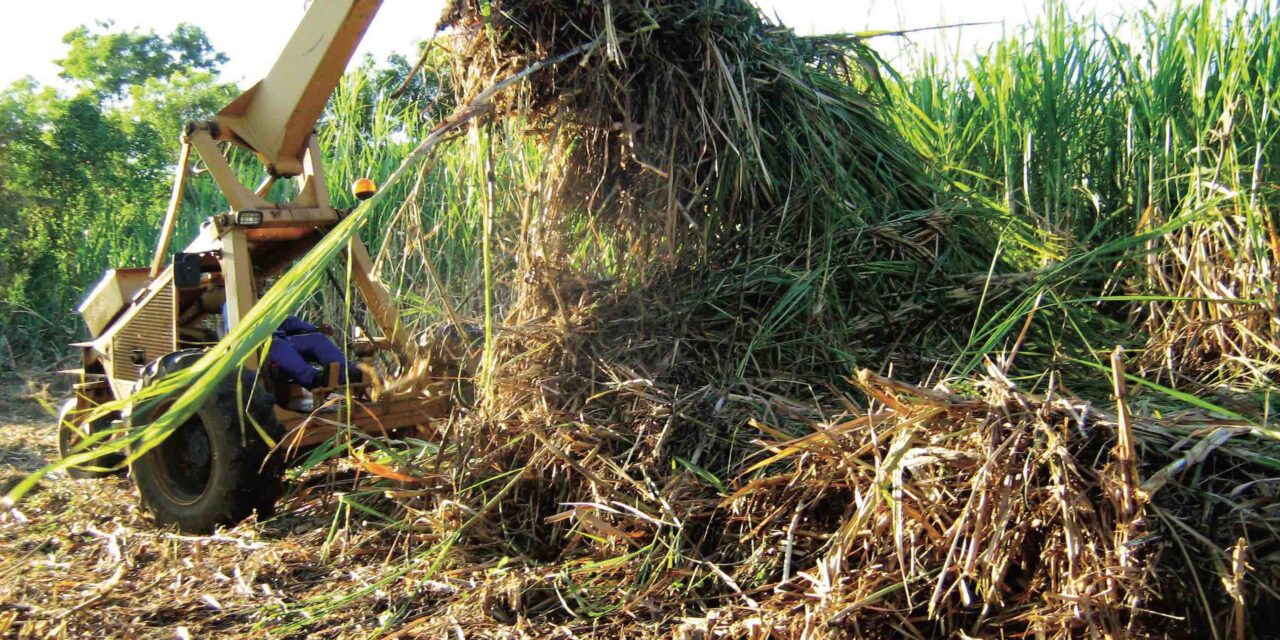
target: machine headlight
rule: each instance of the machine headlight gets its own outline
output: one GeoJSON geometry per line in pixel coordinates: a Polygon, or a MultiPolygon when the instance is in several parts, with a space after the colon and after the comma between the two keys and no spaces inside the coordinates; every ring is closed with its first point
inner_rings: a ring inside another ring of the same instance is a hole
{"type": "Polygon", "coordinates": [[[257,226],[263,223],[264,217],[263,211],[258,210],[244,210],[236,212],[236,224],[240,226],[257,226]]]}

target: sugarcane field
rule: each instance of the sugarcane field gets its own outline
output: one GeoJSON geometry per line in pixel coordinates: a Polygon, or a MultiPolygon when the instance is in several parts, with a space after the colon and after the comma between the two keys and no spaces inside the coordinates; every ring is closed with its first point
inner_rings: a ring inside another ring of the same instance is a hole
{"type": "Polygon", "coordinates": [[[0,45],[0,511],[0,638],[637,639],[709,640],[1183,638],[1280,639],[1280,6],[1269,0],[896,0],[314,0],[269,3],[51,0],[9,6],[0,45]]]}

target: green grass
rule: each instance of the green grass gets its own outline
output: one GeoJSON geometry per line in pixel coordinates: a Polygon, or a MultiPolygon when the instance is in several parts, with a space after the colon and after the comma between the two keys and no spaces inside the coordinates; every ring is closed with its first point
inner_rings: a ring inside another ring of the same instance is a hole
{"type": "Polygon", "coordinates": [[[941,167],[954,194],[985,210],[989,223],[1003,229],[1000,272],[1044,272],[984,322],[970,338],[958,371],[969,370],[990,352],[1007,349],[1041,293],[1076,301],[1038,310],[1034,330],[1046,353],[1059,350],[1105,351],[1118,342],[1149,349],[1143,359],[1147,371],[1175,386],[1204,382],[1258,386],[1275,379],[1276,353],[1268,345],[1275,334],[1275,210],[1280,193],[1270,172],[1280,158],[1275,121],[1280,83],[1280,27],[1273,4],[1209,2],[1178,3],[1164,10],[1142,9],[1113,20],[1068,16],[1065,3],[1051,3],[1042,16],[971,61],[924,56],[895,88],[900,126],[913,143],[941,167]]]}

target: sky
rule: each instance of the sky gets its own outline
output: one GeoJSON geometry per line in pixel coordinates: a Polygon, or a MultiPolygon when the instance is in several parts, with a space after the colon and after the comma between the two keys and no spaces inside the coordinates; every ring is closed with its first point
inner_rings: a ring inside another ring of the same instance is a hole
{"type": "MultiPolygon", "coordinates": [[[[0,87],[30,74],[42,83],[56,82],[57,67],[51,62],[66,53],[60,38],[75,26],[111,19],[119,29],[134,27],[166,34],[183,21],[204,28],[214,46],[230,57],[222,72],[225,79],[244,85],[264,76],[306,8],[305,0],[224,0],[214,3],[181,0],[11,0],[3,4],[6,17],[0,24],[0,87]]],[[[923,46],[958,48],[965,54],[998,38],[1004,25],[1015,26],[1038,14],[1044,3],[1027,0],[755,0],[764,10],[802,33],[859,32],[989,21],[998,24],[916,35],[914,40],[923,46]]],[[[367,52],[382,57],[394,51],[410,52],[414,41],[430,36],[444,0],[385,0],[357,55],[367,52]]],[[[1082,10],[1114,11],[1146,2],[1139,0],[1075,0],[1069,5],[1082,10]]],[[[875,45],[892,58],[900,46],[897,39],[881,39],[875,45]]]]}

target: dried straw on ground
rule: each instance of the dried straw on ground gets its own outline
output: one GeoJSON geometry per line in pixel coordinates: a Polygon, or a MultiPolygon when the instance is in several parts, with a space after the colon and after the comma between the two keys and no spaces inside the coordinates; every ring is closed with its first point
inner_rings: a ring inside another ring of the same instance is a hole
{"type": "Polygon", "coordinates": [[[875,55],[852,38],[801,38],[766,21],[747,1],[459,0],[447,12],[463,97],[540,61],[582,52],[537,74],[466,140],[513,152],[534,142],[547,159],[513,186],[520,207],[497,207],[494,151],[481,149],[484,237],[505,251],[485,250],[484,295],[446,300],[449,310],[478,316],[480,297],[490,304],[488,346],[477,373],[476,404],[389,454],[366,450],[351,463],[376,479],[345,494],[329,542],[338,556],[377,558],[349,593],[262,610],[256,628],[340,637],[377,624],[396,637],[687,638],[1261,636],[1274,626],[1280,565],[1275,496],[1280,444],[1246,420],[1199,413],[1154,415],[1151,398],[1131,394],[1120,374],[1113,411],[1077,398],[1050,373],[1025,394],[1007,376],[1011,355],[981,378],[948,380],[949,387],[921,388],[882,378],[924,378],[957,348],[950,335],[972,328],[979,294],[997,295],[985,275],[993,255],[980,213],[935,200],[932,172],[879,116],[875,55]]]}
{"type": "Polygon", "coordinates": [[[465,530],[443,561],[452,570],[489,566],[484,578],[440,601],[419,604],[416,620],[402,630],[409,637],[436,637],[458,626],[473,635],[633,637],[753,637],[757,638],[1018,636],[1203,637],[1213,632],[1229,637],[1237,622],[1264,636],[1277,596],[1275,485],[1270,475],[1280,447],[1260,444],[1247,424],[1194,413],[1154,420],[1104,412],[1056,387],[1046,398],[1019,393],[999,376],[979,382],[980,397],[916,387],[862,372],[855,383],[874,402],[861,410],[850,399],[826,394],[827,409],[762,394],[758,410],[809,425],[809,435],[789,436],[780,425],[754,420],[740,429],[730,477],[716,478],[704,469],[727,452],[711,429],[676,431],[662,428],[711,398],[659,398],[650,386],[619,390],[614,403],[657,415],[622,415],[612,427],[581,422],[554,428],[523,424],[480,433],[466,442],[499,441],[477,466],[518,470],[486,496],[415,497],[405,505],[435,532],[465,530]],[[618,424],[647,424],[635,432],[618,424]]]}
{"type": "Polygon", "coordinates": [[[1245,421],[1195,413],[1146,419],[1118,379],[1118,410],[1105,413],[1048,378],[1039,397],[1021,393],[994,364],[984,379],[951,381],[970,393],[912,387],[864,370],[850,386],[832,374],[854,362],[891,362],[915,376],[927,372],[948,328],[971,325],[976,297],[970,275],[990,262],[989,248],[966,212],[932,200],[930,170],[878,116],[874,56],[853,39],[808,39],[770,24],[747,2],[580,2],[541,0],[483,3],[461,0],[447,10],[463,94],[540,59],[585,47],[583,60],[543,73],[498,113],[519,121],[552,157],[523,187],[538,204],[519,211],[511,270],[485,281],[499,320],[481,369],[478,410],[440,429],[420,458],[401,469],[433,488],[390,493],[418,555],[403,575],[410,596],[399,638],[454,634],[520,637],[874,637],[1231,635],[1237,629],[1266,630],[1277,598],[1272,475],[1280,449],[1245,421]],[[464,588],[423,587],[448,570],[476,575],[464,588]]]}
{"type": "MultiPolygon", "coordinates": [[[[40,555],[27,579],[5,581],[3,591],[14,606],[0,615],[0,624],[26,637],[114,630],[145,635],[183,626],[199,634],[310,634],[314,637],[364,637],[394,619],[392,637],[777,637],[988,637],[999,635],[1138,637],[1269,637],[1277,577],[1273,468],[1280,446],[1261,446],[1246,425],[1193,412],[1157,420],[1105,413],[1057,388],[1046,398],[1018,393],[995,371],[975,396],[915,387],[862,372],[852,383],[874,401],[863,410],[841,396],[825,394],[826,411],[775,395],[755,410],[776,419],[747,424],[737,475],[718,482],[668,453],[715,443],[677,442],[667,429],[632,435],[616,428],[508,429],[511,446],[474,450],[474,477],[489,478],[489,489],[452,490],[455,455],[441,461],[427,453],[392,472],[357,458],[360,474],[395,476],[376,491],[344,474],[337,487],[376,509],[398,504],[405,515],[404,528],[357,525],[363,509],[338,516],[342,532],[326,529],[328,489],[295,498],[295,513],[260,530],[247,523],[238,530],[203,539],[156,531],[132,510],[122,482],[57,484],[23,509],[34,518],[63,499],[72,502],[53,535],[10,537],[30,527],[4,522],[2,546],[17,551],[6,575],[40,555]],[[605,437],[635,443],[628,455],[600,454],[605,437]],[[778,431],[782,416],[809,427],[800,437],[778,431]]],[[[644,388],[619,391],[637,409],[662,410],[644,388]]]]}

